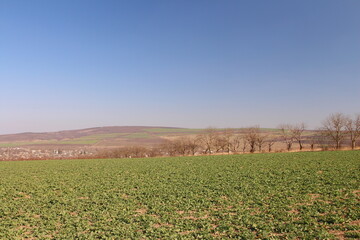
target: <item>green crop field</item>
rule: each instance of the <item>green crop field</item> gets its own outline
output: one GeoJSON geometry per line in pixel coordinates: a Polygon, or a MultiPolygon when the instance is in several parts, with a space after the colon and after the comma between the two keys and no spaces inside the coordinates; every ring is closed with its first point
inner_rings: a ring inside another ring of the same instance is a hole
{"type": "Polygon", "coordinates": [[[197,134],[202,132],[206,129],[199,129],[181,128],[148,128],[150,129],[145,129],[146,132],[153,133],[159,135],[157,134],[162,134],[167,135],[172,133],[187,134],[197,134]]]}
{"type": "Polygon", "coordinates": [[[129,134],[125,136],[124,137],[124,138],[128,138],[132,139],[135,138],[139,138],[143,139],[150,138],[151,136],[151,135],[145,132],[141,132],[139,133],[135,133],[129,134]]]}
{"type": "Polygon", "coordinates": [[[45,161],[7,162],[0,162],[0,239],[201,239],[329,239],[360,238],[360,151],[344,151],[342,152],[289,153],[167,158],[45,161]]]}

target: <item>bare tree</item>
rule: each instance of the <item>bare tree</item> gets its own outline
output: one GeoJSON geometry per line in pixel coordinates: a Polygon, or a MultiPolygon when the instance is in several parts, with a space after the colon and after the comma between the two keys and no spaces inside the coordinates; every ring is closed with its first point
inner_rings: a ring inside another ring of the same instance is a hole
{"type": "Polygon", "coordinates": [[[163,155],[174,156],[176,155],[176,149],[172,141],[168,140],[166,141],[162,144],[161,143],[161,147],[160,147],[163,153],[163,155]]]}
{"type": "Polygon", "coordinates": [[[242,142],[242,137],[239,135],[234,135],[232,139],[231,140],[231,145],[230,143],[231,149],[231,151],[234,152],[238,152],[239,147],[240,149],[241,140],[242,142]]]}
{"type": "Polygon", "coordinates": [[[308,137],[308,140],[310,145],[310,149],[313,151],[315,147],[315,144],[319,142],[319,138],[318,133],[317,131],[316,133],[308,137]]]}
{"type": "Polygon", "coordinates": [[[147,156],[146,151],[147,153],[147,149],[145,147],[139,146],[133,146],[129,148],[131,153],[130,157],[140,158],[145,157],[147,156]]]}
{"type": "MultiPolygon", "coordinates": [[[[356,137],[357,135],[356,139],[358,138],[360,138],[360,114],[357,114],[355,118],[355,125],[356,137]]],[[[355,141],[355,146],[356,144],[356,140],[355,141]]]]}
{"type": "Polygon", "coordinates": [[[185,137],[179,137],[172,142],[175,152],[179,154],[180,155],[186,155],[188,150],[188,139],[185,137]]]}
{"type": "Polygon", "coordinates": [[[187,144],[189,152],[193,155],[195,155],[199,148],[200,148],[200,143],[199,145],[200,139],[198,137],[194,137],[192,138],[188,138],[188,144],[187,144]]]}
{"type": "Polygon", "coordinates": [[[288,124],[283,124],[279,126],[280,132],[281,130],[281,135],[283,140],[286,145],[287,150],[290,151],[295,138],[291,130],[292,128],[292,126],[288,124]]]}
{"type": "Polygon", "coordinates": [[[248,143],[250,147],[250,153],[254,153],[256,149],[257,142],[260,134],[260,130],[259,126],[254,126],[256,127],[251,127],[246,129],[245,132],[245,138],[248,143]]]}
{"type": "Polygon", "coordinates": [[[336,114],[331,114],[323,123],[322,131],[323,135],[328,137],[335,143],[335,147],[336,149],[340,149],[342,141],[343,141],[346,136],[346,131],[345,125],[346,127],[347,118],[341,113],[334,113],[336,114]]]}
{"type": "Polygon", "coordinates": [[[268,138],[268,140],[266,141],[268,148],[268,152],[271,152],[272,150],[272,146],[275,144],[277,140],[274,138],[268,138]]]}
{"type": "Polygon", "coordinates": [[[153,147],[149,149],[147,153],[149,157],[154,157],[161,156],[161,152],[159,147],[153,147]]]}
{"type": "Polygon", "coordinates": [[[217,153],[222,151],[222,152],[227,150],[228,148],[229,150],[228,146],[229,142],[228,141],[225,137],[226,136],[221,136],[219,133],[215,139],[214,144],[214,148],[217,153]]]}
{"type": "Polygon", "coordinates": [[[204,144],[205,148],[205,153],[211,154],[214,148],[214,146],[216,142],[217,136],[218,138],[217,130],[214,128],[208,127],[210,128],[205,129],[205,131],[201,134],[198,136],[202,143],[204,144]]]}
{"type": "Polygon", "coordinates": [[[351,146],[352,149],[355,149],[357,140],[360,136],[360,114],[359,114],[354,118],[356,119],[347,118],[346,121],[345,128],[347,133],[350,138],[351,146]]]}
{"type": "Polygon", "coordinates": [[[305,124],[303,123],[299,123],[301,124],[297,124],[292,126],[290,126],[291,135],[292,134],[294,139],[299,143],[299,150],[301,151],[303,148],[302,141],[302,137],[303,133],[305,130],[305,124]]]}
{"type": "Polygon", "coordinates": [[[224,129],[223,135],[224,145],[225,143],[225,148],[224,150],[229,154],[232,149],[232,145],[234,144],[233,140],[234,136],[234,130],[230,128],[225,128],[227,129],[224,129]]]}
{"type": "Polygon", "coordinates": [[[242,142],[242,152],[245,153],[248,143],[247,138],[246,140],[246,136],[244,136],[241,138],[242,142]]]}
{"type": "Polygon", "coordinates": [[[256,140],[256,144],[258,147],[258,151],[260,152],[262,151],[262,147],[265,143],[265,141],[267,137],[267,135],[259,133],[256,140]]]}

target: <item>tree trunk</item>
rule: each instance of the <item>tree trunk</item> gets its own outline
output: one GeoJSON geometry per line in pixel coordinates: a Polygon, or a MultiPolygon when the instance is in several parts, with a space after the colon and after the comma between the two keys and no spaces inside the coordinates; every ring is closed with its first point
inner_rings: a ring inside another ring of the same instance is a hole
{"type": "Polygon", "coordinates": [[[336,142],[336,149],[340,149],[340,141],[338,139],[336,142]]]}
{"type": "Polygon", "coordinates": [[[291,142],[290,144],[289,142],[287,145],[287,150],[290,151],[292,146],[291,142]]]}

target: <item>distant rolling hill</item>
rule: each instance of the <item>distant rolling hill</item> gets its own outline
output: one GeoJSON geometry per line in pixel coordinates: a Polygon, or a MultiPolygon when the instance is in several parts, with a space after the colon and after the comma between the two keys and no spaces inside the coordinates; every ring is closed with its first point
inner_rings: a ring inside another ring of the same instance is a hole
{"type": "Polygon", "coordinates": [[[0,147],[35,147],[43,148],[60,145],[63,147],[85,146],[102,147],[114,147],[130,145],[154,145],[162,142],[167,138],[174,136],[194,134],[199,133],[202,129],[192,129],[168,127],[133,126],[113,126],[111,127],[100,127],[75,130],[60,131],[56,132],[32,133],[25,133],[0,135],[0,147]]]}
{"type": "MultiPolygon", "coordinates": [[[[168,139],[172,139],[179,136],[193,136],[201,133],[205,129],[196,129],[169,127],[135,126],[112,126],[110,127],[99,127],[75,130],[70,130],[54,132],[32,133],[25,133],[0,135],[0,148],[17,147],[36,148],[41,149],[85,147],[102,148],[113,147],[130,146],[134,145],[141,146],[153,146],[161,143],[168,139]]],[[[262,128],[262,132],[275,136],[279,134],[279,129],[262,128]]],[[[232,128],[237,133],[242,133],[245,128],[232,128]]],[[[220,132],[225,129],[216,129],[220,132]]]]}

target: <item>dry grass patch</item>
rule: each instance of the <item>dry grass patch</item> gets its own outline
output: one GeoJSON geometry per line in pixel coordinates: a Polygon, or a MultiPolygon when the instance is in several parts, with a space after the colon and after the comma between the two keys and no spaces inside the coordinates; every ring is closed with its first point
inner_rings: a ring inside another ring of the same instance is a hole
{"type": "Polygon", "coordinates": [[[139,215],[144,215],[147,211],[147,209],[143,208],[141,208],[134,211],[139,215]]]}

